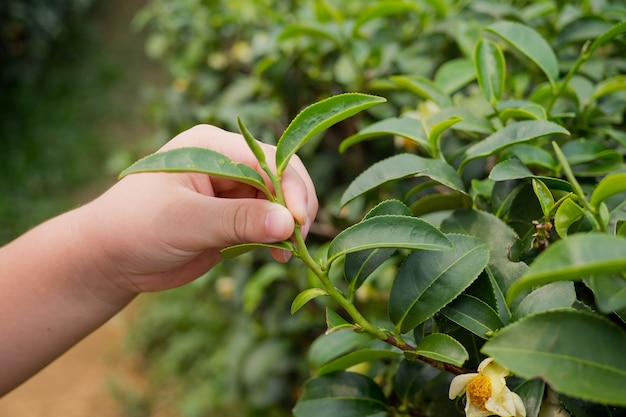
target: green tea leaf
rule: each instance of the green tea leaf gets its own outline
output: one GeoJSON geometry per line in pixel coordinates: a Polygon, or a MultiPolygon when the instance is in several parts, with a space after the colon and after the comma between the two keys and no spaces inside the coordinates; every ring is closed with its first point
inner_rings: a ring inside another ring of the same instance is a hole
{"type": "Polygon", "coordinates": [[[626,90],[626,74],[617,76],[605,79],[600,82],[595,86],[593,94],[590,100],[596,100],[606,95],[616,92],[626,90]]]}
{"type": "Polygon", "coordinates": [[[387,401],[380,387],[371,379],[363,375],[349,372],[338,372],[331,374],[315,377],[307,381],[304,385],[302,393],[293,410],[294,417],[313,417],[328,416],[357,417],[387,417],[387,401]]]}
{"type": "Polygon", "coordinates": [[[327,329],[325,334],[327,335],[340,330],[354,329],[355,325],[349,322],[344,319],[337,313],[333,310],[329,308],[326,308],[326,321],[327,329]]]}
{"type": "Polygon", "coordinates": [[[446,94],[452,94],[471,82],[476,78],[476,74],[474,65],[471,59],[463,58],[456,59],[452,59],[445,62],[439,68],[435,74],[434,81],[446,94]]]}
{"type": "Polygon", "coordinates": [[[626,277],[619,274],[598,274],[584,280],[585,284],[593,291],[598,308],[602,313],[609,314],[626,308],[626,277]]]}
{"type": "Polygon", "coordinates": [[[329,40],[340,49],[342,44],[341,35],[334,29],[335,25],[318,25],[293,24],[284,28],[279,37],[280,40],[284,40],[295,37],[304,36],[308,36],[315,38],[329,40]]]}
{"type": "Polygon", "coordinates": [[[518,376],[525,378],[541,377],[559,393],[599,403],[621,406],[626,405],[626,397],[623,390],[626,385],[626,357],[623,353],[626,345],[626,334],[618,327],[600,316],[586,312],[574,310],[557,310],[529,316],[502,329],[481,350],[518,376]]]}
{"type": "Polygon", "coordinates": [[[443,161],[437,159],[425,158],[412,154],[405,153],[393,156],[372,165],[357,177],[348,187],[341,198],[340,205],[343,206],[352,200],[368,191],[380,186],[390,181],[417,176],[426,176],[456,191],[464,193],[464,186],[458,174],[450,165],[443,161]]]}
{"type": "Polygon", "coordinates": [[[527,167],[519,160],[515,158],[511,158],[498,163],[492,170],[489,175],[489,179],[496,181],[504,181],[518,179],[525,179],[529,178],[539,180],[552,189],[563,190],[561,191],[572,192],[572,187],[568,182],[557,178],[534,175],[531,170],[527,167]]]}
{"type": "Polygon", "coordinates": [[[431,126],[429,134],[429,141],[431,148],[437,152],[441,151],[440,150],[440,142],[442,134],[448,129],[464,120],[460,117],[456,116],[452,116],[452,117],[446,120],[441,121],[431,126]]]}
{"type": "Polygon", "coordinates": [[[322,375],[338,371],[342,371],[361,363],[365,362],[369,362],[381,359],[393,358],[402,355],[400,350],[384,342],[378,340],[374,340],[366,345],[354,351],[348,353],[326,363],[316,370],[316,375],[322,375]]]}
{"type": "Polygon", "coordinates": [[[513,313],[512,321],[513,321],[528,315],[560,308],[571,307],[576,300],[576,295],[573,283],[568,281],[556,282],[542,286],[533,291],[520,302],[513,313]]]}
{"type": "Polygon", "coordinates": [[[293,251],[293,247],[291,243],[285,242],[278,242],[276,243],[248,243],[236,245],[225,248],[220,251],[221,257],[228,259],[236,257],[254,250],[265,248],[273,248],[288,251],[290,252],[293,251]]]}
{"type": "Polygon", "coordinates": [[[471,208],[473,202],[471,197],[467,194],[453,193],[437,193],[421,197],[410,206],[410,210],[414,216],[419,217],[434,212],[460,209],[465,208],[471,208]]]}
{"type": "Polygon", "coordinates": [[[600,181],[594,189],[592,193],[589,201],[592,206],[598,208],[601,202],[616,194],[626,191],[626,173],[618,173],[616,174],[612,174],[607,176],[600,181]]]}
{"type": "Polygon", "coordinates": [[[355,22],[353,29],[353,34],[356,35],[363,25],[375,19],[390,15],[399,14],[405,15],[411,12],[417,12],[420,10],[413,4],[406,3],[402,1],[387,1],[367,8],[359,15],[355,22]]]}
{"type": "Polygon", "coordinates": [[[152,154],[140,159],[120,174],[120,178],[134,173],[145,172],[193,172],[206,174],[214,177],[231,179],[249,185],[262,191],[270,199],[272,195],[266,186],[264,181],[258,172],[246,165],[234,162],[227,156],[212,150],[198,147],[186,147],[178,148],[152,154]]]}
{"type": "Polygon", "coordinates": [[[391,288],[388,310],[389,318],[395,325],[398,333],[406,333],[431,317],[465,290],[478,276],[487,264],[489,259],[489,247],[478,238],[465,235],[450,234],[449,238],[454,245],[454,251],[444,252],[427,252],[417,251],[410,254],[401,267],[391,288]]]}
{"type": "Polygon", "coordinates": [[[553,122],[541,120],[524,120],[507,126],[472,146],[466,150],[466,159],[462,162],[462,166],[468,162],[474,159],[491,155],[512,145],[532,140],[542,136],[554,134],[562,134],[569,135],[569,132],[561,126],[553,122]]]}
{"type": "Polygon", "coordinates": [[[505,326],[495,310],[482,300],[472,296],[461,294],[458,298],[441,310],[441,313],[447,318],[480,337],[486,340],[489,335],[505,326]]]}
{"type": "Polygon", "coordinates": [[[510,304],[520,292],[531,287],[557,281],[581,279],[589,275],[626,272],[626,238],[598,233],[580,233],[560,240],[551,245],[537,257],[523,276],[511,285],[507,294],[507,300],[510,304]]]}
{"type": "Polygon", "coordinates": [[[559,77],[559,70],[558,61],[554,52],[548,43],[540,34],[530,27],[516,22],[508,21],[499,21],[487,27],[488,30],[498,35],[535,63],[544,72],[551,84],[554,84],[559,77]]]}
{"type": "Polygon", "coordinates": [[[339,147],[341,153],[345,152],[350,146],[368,139],[384,136],[400,136],[415,143],[419,146],[424,148],[427,152],[431,153],[428,136],[424,129],[422,122],[416,118],[408,117],[401,117],[399,118],[390,118],[374,123],[355,134],[350,136],[342,141],[339,147]]]}
{"type": "Polygon", "coordinates": [[[575,223],[584,217],[585,213],[581,207],[570,198],[566,198],[559,206],[554,217],[554,225],[559,236],[563,238],[567,236],[570,227],[575,223]]]}
{"type": "Polygon", "coordinates": [[[314,136],[331,126],[359,112],[372,106],[387,101],[383,98],[359,93],[347,93],[334,96],[318,102],[306,108],[295,117],[283,133],[277,144],[276,157],[277,172],[279,176],[283,173],[291,157],[309,140],[314,136]]]}
{"type": "Polygon", "coordinates": [[[478,82],[483,94],[489,103],[495,107],[501,98],[504,89],[505,81],[505,60],[504,55],[498,45],[491,41],[482,38],[476,45],[474,53],[474,60],[478,82]]]}
{"type": "Polygon", "coordinates": [[[309,364],[316,369],[348,353],[363,347],[375,339],[367,333],[351,332],[333,332],[335,333],[325,334],[319,337],[312,343],[307,355],[309,364]]]}
{"type": "Polygon", "coordinates": [[[448,238],[435,227],[423,220],[413,217],[389,215],[367,219],[344,230],[331,241],[328,250],[328,264],[345,254],[368,249],[381,248],[392,248],[419,249],[436,251],[453,249],[453,245],[448,238]]]}
{"type": "Polygon", "coordinates": [[[292,315],[302,308],[305,304],[314,299],[321,296],[327,296],[328,294],[326,291],[320,288],[308,288],[297,295],[292,303],[291,308],[291,313],[292,315]]]}
{"type": "Polygon", "coordinates": [[[540,180],[536,179],[532,179],[532,184],[534,192],[538,199],[543,213],[545,218],[550,218],[551,211],[555,204],[554,198],[552,194],[546,185],[540,180]]]}
{"type": "Polygon", "coordinates": [[[604,33],[596,39],[592,43],[586,53],[590,55],[599,47],[613,39],[619,35],[626,33],[626,21],[622,21],[611,28],[604,33]]]}
{"type": "Polygon", "coordinates": [[[391,80],[395,83],[418,95],[419,96],[432,101],[441,107],[449,107],[452,105],[452,101],[448,94],[432,81],[425,77],[417,75],[411,76],[392,76],[391,80]]]}
{"type": "Polygon", "coordinates": [[[240,132],[244,138],[247,144],[252,151],[257,160],[261,163],[265,163],[266,161],[265,153],[258,142],[244,124],[242,120],[238,116],[237,121],[240,132]]]}
{"type": "Polygon", "coordinates": [[[435,333],[427,336],[421,340],[416,349],[415,354],[430,358],[438,361],[455,365],[461,367],[469,358],[469,354],[463,345],[449,335],[440,333],[435,333]]]}

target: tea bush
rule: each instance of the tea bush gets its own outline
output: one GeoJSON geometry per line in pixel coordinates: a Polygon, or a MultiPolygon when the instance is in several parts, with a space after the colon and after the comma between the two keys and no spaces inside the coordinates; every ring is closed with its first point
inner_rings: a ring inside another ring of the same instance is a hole
{"type": "MultiPolygon", "coordinates": [[[[165,59],[175,79],[166,97],[179,111],[163,111],[173,129],[201,120],[240,130],[254,150],[253,135],[278,144],[276,183],[290,156],[299,151],[321,189],[322,208],[313,239],[306,245],[296,230],[295,240],[272,245],[292,251],[297,259],[287,266],[266,264],[263,255],[245,253],[269,245],[247,245],[224,250],[224,257],[241,255],[238,263],[225,263],[196,285],[156,301],[151,310],[157,317],[167,311],[170,325],[141,326],[139,344],[167,380],[181,384],[183,415],[203,415],[209,412],[286,415],[289,402],[295,400],[295,416],[462,415],[463,403],[448,399],[452,377],[493,368],[484,357],[496,359],[499,378],[511,371],[510,386],[522,400],[526,416],[553,415],[563,409],[575,417],[625,415],[626,364],[622,353],[626,338],[626,189],[624,113],[626,106],[625,50],[626,8],[621,2],[368,1],[316,2],[180,2],[174,6],[154,0],[137,19],[152,31],[147,50],[165,59]],[[305,353],[312,373],[300,391],[299,384],[308,374],[303,368],[305,353]],[[229,303],[215,296],[227,290],[229,303]]],[[[198,149],[177,150],[187,169],[222,175],[254,183],[274,201],[283,202],[247,173],[224,170],[198,149]]],[[[467,414],[521,415],[507,389],[503,393],[505,412],[495,410],[471,388],[467,414]]],[[[124,175],[147,169],[181,169],[158,154],[135,163],[124,175]]]]}

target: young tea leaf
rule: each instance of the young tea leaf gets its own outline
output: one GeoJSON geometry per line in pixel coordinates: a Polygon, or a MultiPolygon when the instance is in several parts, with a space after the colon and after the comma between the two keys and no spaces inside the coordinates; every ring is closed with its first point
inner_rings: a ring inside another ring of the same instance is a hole
{"type": "Polygon", "coordinates": [[[595,207],[598,208],[601,202],[614,195],[622,192],[626,192],[626,173],[610,174],[601,180],[597,185],[593,191],[590,198],[590,204],[595,207]]]}
{"type": "Polygon", "coordinates": [[[343,140],[339,146],[339,150],[342,154],[351,146],[362,141],[378,137],[387,136],[399,136],[415,143],[424,148],[427,152],[432,153],[429,145],[428,136],[425,131],[422,122],[416,118],[408,117],[403,117],[397,118],[393,118],[385,119],[372,124],[361,130],[357,133],[343,140]]]}
{"type": "Polygon", "coordinates": [[[517,22],[507,21],[499,21],[487,27],[488,30],[498,35],[535,63],[544,72],[551,84],[555,83],[559,76],[559,69],[557,57],[548,43],[540,34],[530,27],[517,22]]]}
{"type": "Polygon", "coordinates": [[[463,327],[483,339],[487,339],[488,335],[502,328],[504,325],[501,319],[493,308],[483,301],[473,296],[463,294],[440,311],[445,317],[463,327]]]}
{"type": "Polygon", "coordinates": [[[292,315],[302,308],[305,304],[314,299],[321,296],[327,296],[328,294],[326,291],[320,288],[308,288],[297,295],[292,303],[291,308],[291,313],[292,315]]]}
{"type": "Polygon", "coordinates": [[[234,162],[227,156],[212,150],[198,147],[187,147],[185,148],[178,148],[152,154],[140,159],[120,174],[120,178],[134,173],[145,172],[193,172],[206,174],[215,177],[230,179],[244,183],[258,189],[271,199],[273,197],[262,178],[255,170],[246,165],[234,162]]]}
{"type": "Polygon", "coordinates": [[[221,256],[227,259],[236,257],[254,250],[265,248],[273,248],[288,251],[292,251],[293,247],[291,243],[285,242],[279,242],[275,243],[248,243],[236,245],[225,248],[220,251],[221,256]]]}
{"type": "Polygon", "coordinates": [[[309,140],[318,133],[339,122],[359,112],[372,106],[386,101],[386,99],[375,96],[357,93],[347,93],[331,97],[313,104],[306,108],[295,117],[283,133],[277,144],[276,157],[277,172],[279,176],[283,173],[291,157],[309,140]]]}
{"type": "Polygon", "coordinates": [[[474,53],[474,59],[478,81],[483,94],[489,103],[495,108],[502,97],[505,83],[505,60],[504,55],[498,45],[491,41],[482,38],[477,44],[474,53]]]}

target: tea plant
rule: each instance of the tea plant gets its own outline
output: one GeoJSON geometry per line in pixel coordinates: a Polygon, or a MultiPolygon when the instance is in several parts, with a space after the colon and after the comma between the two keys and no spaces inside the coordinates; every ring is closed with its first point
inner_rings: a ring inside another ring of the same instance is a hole
{"type": "MultiPolygon", "coordinates": [[[[274,247],[292,252],[317,280],[291,276],[305,287],[293,300],[291,310],[297,317],[311,304],[325,306],[327,331],[312,344],[307,358],[315,373],[305,385],[294,410],[295,416],[338,415],[458,415],[464,406],[448,399],[450,382],[458,389],[457,375],[490,375],[490,357],[498,364],[499,375],[514,374],[507,382],[523,402],[524,414],[535,417],[563,408],[576,417],[622,415],[626,406],[626,363],[622,354],[626,339],[626,172],[623,160],[626,144],[623,117],[626,106],[623,54],[626,11],[618,5],[584,3],[590,12],[544,2],[516,8],[475,1],[472,12],[509,18],[468,20],[440,31],[449,33],[463,56],[433,65],[432,74],[404,73],[353,84],[365,90],[375,87],[388,98],[360,93],[335,95],[309,106],[294,118],[277,141],[276,172],[260,160],[277,193],[270,192],[259,175],[204,149],[181,149],[147,157],[129,168],[123,175],[146,170],[188,170],[244,181],[264,192],[269,200],[281,203],[280,176],[289,159],[323,131],[362,111],[370,116],[353,125],[363,127],[345,136],[338,149],[347,153],[376,141],[390,141],[402,151],[368,166],[344,191],[337,208],[360,220],[340,229],[321,249],[309,250],[297,227],[292,240],[270,245],[248,244],[225,249],[223,256],[234,257],[255,249],[274,247]],[[376,305],[384,302],[387,312],[382,318],[376,305]]],[[[298,23],[285,29],[284,40],[299,36],[323,37],[324,32],[298,23]]],[[[486,397],[479,401],[469,395],[467,413],[486,412],[486,397]]],[[[256,156],[257,141],[240,118],[237,125],[256,156]]],[[[355,47],[347,37],[329,43],[341,50],[355,47]]],[[[328,26],[346,22],[327,8],[328,26]]],[[[452,7],[441,11],[449,18],[462,12],[452,7]]],[[[505,415],[522,415],[518,408],[509,409],[505,415]]],[[[404,1],[389,8],[409,8],[404,1]]]]}

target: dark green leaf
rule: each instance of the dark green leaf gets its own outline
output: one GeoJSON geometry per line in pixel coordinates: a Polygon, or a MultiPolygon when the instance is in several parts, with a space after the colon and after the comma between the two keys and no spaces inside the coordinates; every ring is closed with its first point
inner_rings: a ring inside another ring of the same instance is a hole
{"type": "Polygon", "coordinates": [[[246,165],[234,162],[227,156],[209,149],[194,147],[178,148],[152,154],[140,159],[120,174],[120,178],[134,173],[145,172],[193,172],[206,174],[215,177],[231,179],[251,186],[258,189],[270,197],[272,196],[259,173],[246,165]]]}
{"type": "Polygon", "coordinates": [[[316,370],[316,375],[321,375],[339,371],[345,370],[351,367],[365,362],[369,362],[377,360],[397,357],[402,354],[400,350],[384,342],[377,340],[375,340],[358,349],[348,353],[328,362],[316,370]]]}
{"type": "Polygon", "coordinates": [[[436,333],[427,336],[423,339],[420,342],[416,348],[415,354],[436,360],[441,362],[448,363],[461,367],[469,357],[469,354],[463,345],[449,335],[440,333],[436,333]]]}
{"type": "Polygon", "coordinates": [[[593,291],[598,309],[605,314],[609,314],[621,310],[626,309],[626,276],[618,274],[598,274],[584,280],[585,284],[593,291]]]}
{"type": "Polygon", "coordinates": [[[512,320],[516,320],[525,316],[532,314],[559,308],[571,307],[576,300],[576,295],[573,283],[565,281],[552,283],[538,288],[525,297],[517,306],[513,314],[512,320]]]}
{"type": "Polygon", "coordinates": [[[460,294],[472,283],[488,263],[489,257],[489,247],[479,239],[471,236],[451,234],[449,238],[454,245],[454,251],[444,252],[414,252],[408,256],[398,273],[391,289],[389,307],[389,318],[395,325],[398,333],[406,333],[432,316],[460,294]]]}
{"type": "Polygon", "coordinates": [[[519,395],[523,402],[526,413],[526,417],[538,417],[543,400],[544,400],[545,382],[539,379],[533,379],[531,380],[527,380],[516,387],[514,391],[519,395]]]}
{"type": "Polygon", "coordinates": [[[621,273],[626,272],[626,238],[598,233],[588,233],[586,234],[576,234],[560,240],[551,245],[536,258],[524,275],[511,286],[507,294],[507,300],[511,303],[520,292],[531,287],[557,281],[581,279],[588,275],[594,275],[608,273],[621,273]]]}
{"type": "Polygon", "coordinates": [[[566,181],[557,178],[534,175],[531,170],[526,167],[520,160],[512,158],[502,161],[495,166],[490,173],[489,178],[495,181],[504,181],[516,179],[523,179],[530,178],[540,180],[551,188],[554,189],[570,192],[572,191],[571,185],[566,181]]]}
{"type": "Polygon", "coordinates": [[[359,196],[390,181],[417,176],[425,176],[456,191],[464,193],[464,186],[460,178],[454,169],[448,164],[441,160],[421,157],[416,155],[406,153],[396,155],[375,163],[358,176],[348,187],[342,196],[340,204],[342,206],[359,196]]]}
{"type": "Polygon", "coordinates": [[[411,204],[410,209],[414,216],[419,217],[433,212],[442,211],[453,210],[472,207],[472,201],[471,197],[465,194],[455,193],[446,193],[442,194],[432,194],[418,199],[415,203],[411,204]]]}
{"type": "Polygon", "coordinates": [[[441,310],[441,312],[445,317],[480,337],[486,339],[493,333],[503,327],[504,325],[497,313],[485,302],[473,296],[462,294],[458,298],[441,310]]]}
{"type": "Polygon", "coordinates": [[[308,360],[312,367],[316,369],[333,360],[359,348],[374,340],[372,336],[366,333],[359,333],[351,331],[342,331],[323,335],[317,338],[312,344],[308,353],[308,360]]]}
{"type": "Polygon", "coordinates": [[[302,394],[293,410],[294,417],[387,417],[387,402],[383,392],[377,384],[369,378],[359,374],[347,372],[339,372],[312,378],[305,383],[302,394]]]}
{"type": "Polygon", "coordinates": [[[306,108],[293,119],[278,141],[276,153],[277,174],[280,176],[286,167],[291,157],[309,140],[314,136],[331,126],[369,107],[387,101],[383,98],[359,93],[347,93],[334,96],[318,102],[306,108]]]}
{"type": "Polygon", "coordinates": [[[626,345],[626,334],[618,327],[602,317],[586,312],[574,310],[556,310],[526,317],[504,328],[485,344],[482,351],[519,376],[526,378],[540,377],[553,387],[557,392],[594,402],[622,406],[626,405],[626,397],[623,390],[626,385],[626,357],[623,353],[626,345]]]}
{"type": "Polygon", "coordinates": [[[328,265],[340,256],[350,253],[368,249],[383,248],[392,248],[419,249],[435,251],[452,249],[452,245],[449,239],[432,225],[418,218],[403,216],[390,215],[386,216],[377,216],[363,221],[346,229],[333,239],[328,250],[328,265]]]}

